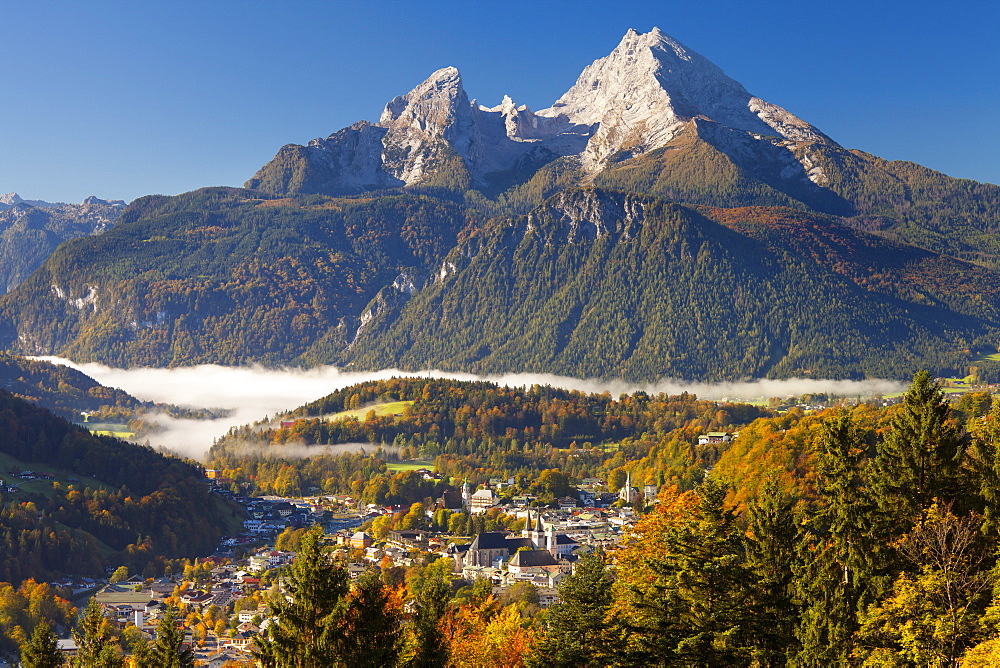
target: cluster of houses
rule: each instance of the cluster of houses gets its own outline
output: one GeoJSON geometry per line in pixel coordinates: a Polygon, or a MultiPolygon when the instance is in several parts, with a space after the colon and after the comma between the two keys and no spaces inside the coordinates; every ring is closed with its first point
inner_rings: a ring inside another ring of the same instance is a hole
{"type": "MultiPolygon", "coordinates": [[[[164,578],[150,582],[138,576],[122,582],[105,586],[93,597],[101,606],[108,620],[121,629],[132,624],[150,639],[155,636],[156,628],[166,611],[169,598],[174,597],[186,611],[205,611],[214,605],[225,611],[234,603],[250,595],[261,587],[261,579],[245,570],[241,564],[224,564],[211,569],[211,582],[197,588],[184,588],[191,583],[180,583],[164,578]]],[[[266,608],[255,606],[250,610],[244,609],[232,615],[227,633],[217,635],[212,631],[206,633],[204,638],[196,639],[192,629],[188,629],[186,641],[193,649],[197,665],[209,666],[238,665],[250,665],[249,647],[262,627],[252,623],[256,621],[266,627],[268,612],[266,608]]],[[[69,657],[76,655],[77,647],[72,637],[58,641],[60,649],[69,657]]],[[[184,626],[182,617],[177,623],[184,626]]]]}
{"type": "MultiPolygon", "coordinates": [[[[56,480],[55,474],[44,472],[36,472],[27,470],[21,471],[10,471],[9,475],[13,478],[25,481],[42,480],[56,480]]],[[[0,493],[5,493],[12,494],[21,491],[19,487],[13,483],[7,482],[3,479],[0,479],[0,493]]]]}
{"type": "MultiPolygon", "coordinates": [[[[519,532],[493,531],[462,537],[416,529],[391,529],[382,541],[360,528],[378,515],[399,512],[401,508],[365,506],[346,496],[317,498],[243,497],[216,485],[212,491],[232,497],[247,513],[243,534],[225,538],[211,561],[213,565],[207,582],[178,583],[168,579],[149,581],[137,577],[102,589],[96,596],[109,618],[122,627],[130,623],[145,633],[153,634],[171,596],[187,610],[205,611],[214,606],[230,612],[227,633],[190,637],[199,665],[237,665],[248,660],[248,647],[269,622],[269,611],[240,601],[256,601],[267,571],[292,563],[295,553],[275,549],[273,538],[286,529],[323,525],[336,556],[355,579],[367,568],[406,567],[438,559],[449,559],[455,578],[471,582],[487,578],[498,596],[514,585],[533,584],[542,608],[559,602],[559,582],[572,573],[578,558],[594,550],[611,550],[619,546],[624,530],[638,519],[629,506],[620,503],[655,498],[655,486],[634,487],[629,476],[620,492],[609,493],[603,480],[587,479],[578,487],[578,498],[561,499],[552,508],[532,508],[535,499],[529,495],[502,498],[497,493],[513,481],[492,481],[473,493],[467,484],[460,492],[448,492],[426,511],[429,516],[440,507],[480,514],[500,505],[505,513],[525,518],[524,529],[519,532]],[[263,544],[245,558],[237,559],[235,550],[263,544]]],[[[93,588],[94,582],[71,582],[73,589],[93,588]]],[[[60,644],[69,655],[75,650],[69,638],[60,644]]]]}

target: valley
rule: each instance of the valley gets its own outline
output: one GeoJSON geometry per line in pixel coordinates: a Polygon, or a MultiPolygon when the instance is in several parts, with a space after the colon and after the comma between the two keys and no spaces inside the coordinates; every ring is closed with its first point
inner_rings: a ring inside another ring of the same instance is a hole
{"type": "Polygon", "coordinates": [[[848,147],[791,111],[760,98],[695,50],[655,28],[628,32],[549,106],[534,110],[506,95],[496,107],[471,99],[460,69],[447,65],[386,103],[377,121],[361,120],[303,144],[285,144],[240,187],[218,185],[124,201],[87,198],[80,206],[0,196],[0,656],[35,666],[635,666],[996,665],[998,655],[1000,492],[1000,188],[848,147]]]}

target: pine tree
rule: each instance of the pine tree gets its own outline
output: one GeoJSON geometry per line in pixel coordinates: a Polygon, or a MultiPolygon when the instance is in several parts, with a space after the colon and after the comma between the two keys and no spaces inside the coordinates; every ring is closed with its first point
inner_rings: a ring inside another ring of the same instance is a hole
{"type": "Polygon", "coordinates": [[[799,609],[792,599],[793,569],[796,563],[795,542],[797,531],[792,507],[775,481],[767,480],[757,496],[748,503],[746,545],[746,566],[757,576],[754,610],[758,631],[753,639],[756,664],[760,666],[784,666],[786,654],[795,644],[794,629],[798,619],[799,609]]]}
{"type": "Polygon", "coordinates": [[[30,639],[21,649],[21,664],[26,668],[57,668],[64,665],[64,657],[58,648],[57,640],[48,623],[43,621],[37,624],[30,639]]]}
{"type": "Polygon", "coordinates": [[[78,648],[77,656],[73,660],[73,665],[83,668],[118,668],[122,665],[122,661],[118,654],[118,647],[111,633],[111,626],[100,606],[95,599],[91,599],[84,610],[77,627],[72,634],[78,648]]]}
{"type": "Polygon", "coordinates": [[[746,566],[743,530],[735,512],[725,506],[726,486],[710,477],[694,491],[664,498],[654,511],[640,520],[630,542],[619,554],[619,576],[614,586],[616,593],[611,616],[617,625],[613,632],[621,640],[618,661],[630,665],[742,665],[750,662],[753,639],[761,634],[753,605],[758,578],[746,566]]]}
{"type": "Polygon", "coordinates": [[[276,668],[328,668],[342,664],[345,600],[348,589],[348,576],[346,570],[331,563],[329,552],[323,545],[323,529],[317,525],[302,537],[300,551],[283,581],[286,596],[278,598],[271,606],[277,620],[267,628],[267,636],[261,639],[255,654],[264,666],[276,668]]]}
{"type": "Polygon", "coordinates": [[[185,634],[176,624],[177,617],[173,608],[167,608],[166,612],[157,625],[156,638],[151,647],[153,663],[149,664],[165,668],[187,668],[193,665],[193,652],[191,648],[183,646],[185,634]]]}
{"type": "Polygon", "coordinates": [[[450,571],[447,560],[443,559],[430,564],[412,587],[415,612],[412,619],[412,627],[416,642],[416,652],[408,664],[414,668],[442,668],[447,662],[448,656],[446,639],[440,627],[440,622],[445,612],[447,604],[451,597],[451,589],[447,575],[450,571]]]}
{"type": "Polygon", "coordinates": [[[605,617],[612,600],[612,582],[607,572],[603,558],[599,555],[588,555],[578,562],[573,574],[565,579],[559,588],[561,603],[551,608],[545,622],[544,633],[531,663],[537,666],[567,667],[574,666],[589,667],[606,665],[602,651],[608,641],[605,617]]]}
{"type": "Polygon", "coordinates": [[[984,520],[983,532],[989,535],[996,535],[1000,530],[1000,401],[993,405],[989,414],[981,419],[975,421],[970,446],[967,451],[969,466],[982,509],[984,520]]]}
{"type": "Polygon", "coordinates": [[[965,437],[960,427],[951,420],[951,410],[939,385],[934,383],[928,371],[921,371],[916,374],[904,398],[902,409],[894,415],[885,437],[878,445],[878,453],[874,463],[874,486],[880,506],[898,520],[894,529],[897,536],[902,534],[936,498],[944,501],[955,500],[961,493],[960,467],[965,449],[965,437]]]}
{"type": "Polygon", "coordinates": [[[403,649],[404,639],[402,614],[397,602],[393,600],[392,592],[385,586],[376,570],[368,568],[361,576],[348,598],[349,606],[346,617],[344,659],[347,665],[360,668],[391,668],[399,663],[403,649]]]}
{"type": "Polygon", "coordinates": [[[880,597],[891,584],[886,572],[885,540],[881,535],[881,517],[866,485],[866,472],[869,464],[867,434],[856,425],[850,413],[845,411],[823,424],[824,434],[816,465],[816,488],[821,504],[803,529],[799,544],[799,564],[796,570],[797,592],[803,606],[802,615],[796,633],[800,648],[794,664],[805,666],[845,666],[853,649],[853,637],[858,628],[858,612],[880,597]]]}

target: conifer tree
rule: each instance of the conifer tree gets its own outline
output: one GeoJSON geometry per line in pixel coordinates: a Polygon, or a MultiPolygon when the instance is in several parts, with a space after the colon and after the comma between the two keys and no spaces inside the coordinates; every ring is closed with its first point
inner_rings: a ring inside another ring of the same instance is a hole
{"type": "Polygon", "coordinates": [[[873,484],[880,506],[898,520],[894,529],[895,535],[901,535],[936,498],[944,501],[957,499],[961,491],[960,468],[965,448],[965,437],[960,427],[952,421],[950,408],[939,385],[934,382],[929,372],[921,371],[916,374],[904,398],[902,409],[895,414],[884,438],[878,445],[878,454],[875,458],[873,484]]]}
{"type": "Polygon", "coordinates": [[[817,477],[816,488],[821,504],[804,529],[799,545],[800,561],[796,573],[798,594],[803,606],[801,619],[796,632],[800,647],[795,663],[804,666],[844,665],[852,651],[859,611],[878,598],[889,585],[885,578],[876,575],[883,563],[884,538],[878,537],[878,512],[865,486],[868,447],[866,433],[856,425],[850,413],[846,411],[823,423],[824,434],[816,466],[817,477]]]}
{"type": "Polygon", "coordinates": [[[391,668],[400,662],[404,644],[403,623],[401,611],[391,592],[382,581],[380,574],[370,567],[360,577],[348,598],[349,605],[345,622],[344,660],[347,665],[360,668],[391,668]]]}
{"type": "Polygon", "coordinates": [[[30,639],[21,649],[21,665],[27,668],[57,668],[64,665],[64,657],[58,648],[57,640],[48,623],[43,621],[37,624],[30,639]]]}
{"type": "Polygon", "coordinates": [[[328,551],[323,544],[323,529],[316,525],[301,538],[301,548],[295,560],[282,581],[286,595],[276,599],[272,605],[276,620],[267,628],[267,636],[259,641],[255,656],[267,668],[326,668],[342,665],[343,627],[348,580],[347,570],[332,563],[328,551]]]}
{"type": "Polygon", "coordinates": [[[447,664],[448,655],[446,639],[440,626],[440,622],[445,613],[447,604],[451,597],[451,589],[447,575],[450,571],[447,559],[441,559],[426,567],[422,575],[412,586],[413,600],[415,611],[412,620],[412,627],[416,643],[416,652],[408,664],[415,668],[440,668],[447,664]]]}
{"type": "Polygon", "coordinates": [[[565,579],[559,586],[560,603],[549,610],[544,629],[544,634],[530,663],[536,666],[568,667],[573,666],[589,667],[605,665],[604,651],[608,638],[605,617],[612,600],[612,582],[607,573],[603,558],[599,555],[589,555],[582,558],[577,564],[573,574],[565,579]]]}
{"type": "Polygon", "coordinates": [[[970,445],[967,451],[967,460],[984,518],[983,531],[989,535],[996,535],[1000,530],[1000,401],[993,405],[989,414],[981,419],[976,420],[972,432],[970,445]]]}
{"type": "Polygon", "coordinates": [[[793,601],[793,568],[796,563],[795,542],[797,531],[791,503],[786,500],[781,489],[774,480],[767,480],[756,498],[748,503],[745,561],[748,568],[756,577],[754,609],[755,624],[759,631],[752,640],[755,646],[754,655],[756,664],[762,666],[784,666],[786,653],[795,645],[794,628],[799,616],[799,608],[793,601]]]}
{"type": "Polygon", "coordinates": [[[743,531],[736,513],[724,505],[727,487],[713,478],[708,478],[695,491],[664,498],[654,511],[639,521],[632,541],[620,554],[614,607],[611,614],[617,626],[613,631],[620,640],[617,661],[629,665],[742,665],[748,663],[753,652],[752,642],[761,632],[753,605],[757,578],[746,565],[743,531]]]}
{"type": "Polygon", "coordinates": [[[73,665],[83,668],[117,668],[122,665],[122,661],[118,654],[118,647],[112,634],[110,623],[104,615],[101,606],[92,598],[84,610],[77,627],[72,634],[78,648],[77,656],[73,660],[73,665]]]}
{"type": "Polygon", "coordinates": [[[156,638],[151,647],[152,665],[164,668],[187,668],[193,665],[193,650],[189,647],[184,647],[184,632],[176,624],[177,618],[174,609],[168,607],[164,615],[157,625],[156,638]]]}

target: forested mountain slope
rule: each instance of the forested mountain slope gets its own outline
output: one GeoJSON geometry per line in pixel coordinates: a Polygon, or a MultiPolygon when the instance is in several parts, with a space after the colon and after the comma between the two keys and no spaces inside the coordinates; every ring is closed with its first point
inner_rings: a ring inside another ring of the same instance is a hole
{"type": "Polygon", "coordinates": [[[0,387],[18,397],[32,402],[68,420],[79,421],[83,412],[99,412],[103,415],[127,416],[154,409],[154,403],[142,401],[120,389],[104,386],[85,374],[69,367],[0,352],[0,387]]]}
{"type": "Polygon", "coordinates": [[[431,285],[406,305],[398,319],[373,320],[342,359],[364,367],[402,366],[504,372],[528,369],[582,376],[619,376],[643,381],[663,376],[712,379],[765,376],[898,376],[916,364],[940,371],[960,367],[970,347],[984,344],[997,327],[996,297],[1000,279],[993,271],[856,232],[832,219],[783,209],[697,210],[653,198],[592,190],[564,191],[533,212],[472,235],[450,254],[431,285]]]}
{"type": "Polygon", "coordinates": [[[338,363],[360,368],[393,366],[487,372],[537,371],[646,380],[667,376],[714,379],[753,376],[903,376],[921,365],[940,373],[963,372],[972,354],[996,345],[1000,277],[992,270],[855,230],[837,217],[771,207],[726,209],[685,207],[652,197],[590,189],[566,189],[526,216],[486,218],[454,203],[414,194],[348,199],[315,195],[278,198],[238,189],[208,189],[173,198],[151,197],[134,203],[114,231],[63,246],[27,283],[0,301],[0,333],[16,351],[66,355],[120,366],[205,363],[338,363]]]}
{"type": "Polygon", "coordinates": [[[43,480],[29,484],[5,478],[9,483],[20,482],[23,491],[4,495],[0,515],[0,581],[16,583],[26,578],[49,579],[59,574],[100,575],[106,566],[124,564],[137,571],[163,558],[200,556],[212,551],[225,531],[232,530],[237,511],[216,496],[210,495],[197,467],[146,448],[108,437],[98,437],[0,389],[0,456],[7,465],[43,472],[56,471],[53,483],[43,480]]]}
{"type": "Polygon", "coordinates": [[[163,366],[204,362],[235,364],[254,362],[278,364],[291,362],[319,338],[349,339],[358,325],[353,320],[381,287],[395,283],[405,293],[411,281],[419,281],[452,246],[467,221],[465,211],[450,203],[414,195],[344,201],[314,196],[280,199],[237,189],[206,189],[175,197],[147,197],[132,204],[117,227],[102,236],[77,240],[61,248],[23,285],[0,302],[0,327],[3,345],[28,354],[56,352],[80,360],[97,360],[118,366],[143,365],[163,366]]]}
{"type": "Polygon", "coordinates": [[[120,201],[108,201],[90,197],[79,205],[41,203],[45,206],[34,206],[13,194],[12,206],[0,206],[0,292],[7,293],[25,279],[33,271],[65,240],[102,233],[111,227],[121,214],[125,204],[120,201]]]}

